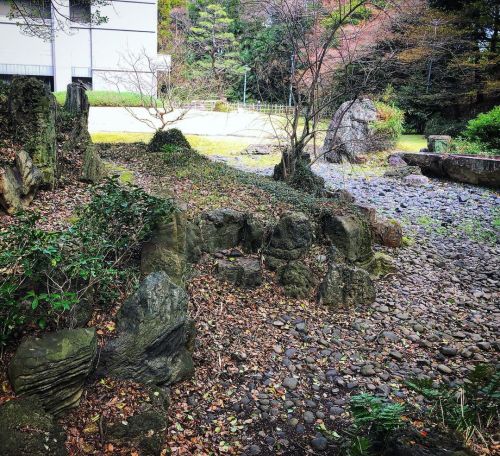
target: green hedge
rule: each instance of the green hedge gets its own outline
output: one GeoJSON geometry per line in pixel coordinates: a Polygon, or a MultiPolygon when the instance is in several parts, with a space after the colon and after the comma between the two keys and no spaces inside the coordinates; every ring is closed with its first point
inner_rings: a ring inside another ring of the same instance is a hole
{"type": "Polygon", "coordinates": [[[500,150],[500,106],[497,106],[490,111],[486,113],[479,114],[476,118],[469,121],[463,135],[472,142],[479,142],[483,144],[488,148],[500,150]]]}

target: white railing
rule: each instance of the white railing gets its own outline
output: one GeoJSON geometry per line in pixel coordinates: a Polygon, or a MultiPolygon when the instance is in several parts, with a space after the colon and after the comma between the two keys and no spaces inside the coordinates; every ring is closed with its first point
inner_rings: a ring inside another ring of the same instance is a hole
{"type": "Polygon", "coordinates": [[[37,76],[53,76],[53,66],[37,65],[10,64],[4,64],[0,63],[0,74],[16,75],[37,76]]]}

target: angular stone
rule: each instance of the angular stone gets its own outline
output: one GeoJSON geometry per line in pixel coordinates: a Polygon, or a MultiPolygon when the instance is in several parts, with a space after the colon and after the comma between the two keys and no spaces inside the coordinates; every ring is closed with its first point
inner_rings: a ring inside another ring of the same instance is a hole
{"type": "Polygon", "coordinates": [[[57,415],[79,404],[84,382],[91,371],[97,348],[96,330],[91,327],[71,330],[68,329],[46,334],[39,338],[31,338],[21,343],[9,366],[8,372],[11,383],[16,394],[20,396],[37,397],[47,411],[57,415]]]}
{"type": "Polygon", "coordinates": [[[447,153],[450,151],[450,147],[452,139],[451,136],[445,135],[429,135],[427,141],[428,147],[428,151],[432,153],[447,153]]]}
{"type": "Polygon", "coordinates": [[[372,246],[372,238],[369,223],[360,216],[354,215],[335,215],[330,212],[325,212],[321,217],[321,230],[325,239],[340,250],[350,261],[366,261],[373,256],[372,246]]]}
{"type": "Polygon", "coordinates": [[[217,272],[218,276],[227,281],[236,285],[250,288],[258,286],[262,283],[262,270],[260,262],[258,258],[238,257],[239,258],[221,259],[217,261],[217,272]]]}
{"type": "Polygon", "coordinates": [[[384,177],[400,179],[404,179],[406,177],[410,175],[420,175],[421,173],[419,166],[401,166],[396,168],[387,170],[384,174],[384,177]]]}
{"type": "Polygon", "coordinates": [[[272,231],[267,249],[267,254],[272,257],[285,260],[295,260],[301,257],[311,246],[314,238],[313,227],[309,219],[305,214],[298,212],[291,212],[283,215],[272,231]]]}
{"type": "Polygon", "coordinates": [[[64,456],[68,454],[65,447],[66,435],[63,429],[58,425],[50,414],[44,411],[42,404],[34,398],[20,398],[11,400],[0,406],[0,455],[5,456],[19,456],[23,455],[36,456],[64,456]]]}
{"type": "Polygon", "coordinates": [[[109,341],[102,351],[98,368],[98,374],[124,379],[131,379],[145,384],[168,385],[190,377],[193,373],[193,364],[191,356],[194,333],[194,326],[187,316],[187,293],[174,283],[165,272],[154,272],[146,277],[135,294],[128,298],[120,309],[117,316],[117,337],[109,341]]]}

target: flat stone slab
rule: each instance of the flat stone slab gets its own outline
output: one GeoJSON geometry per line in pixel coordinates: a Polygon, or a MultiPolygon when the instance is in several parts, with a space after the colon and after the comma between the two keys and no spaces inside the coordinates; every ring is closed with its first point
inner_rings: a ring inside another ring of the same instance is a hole
{"type": "Polygon", "coordinates": [[[400,155],[408,165],[414,166],[418,166],[425,175],[450,179],[454,181],[478,185],[482,185],[500,189],[500,157],[482,157],[463,155],[442,154],[428,153],[402,153],[400,155]]]}

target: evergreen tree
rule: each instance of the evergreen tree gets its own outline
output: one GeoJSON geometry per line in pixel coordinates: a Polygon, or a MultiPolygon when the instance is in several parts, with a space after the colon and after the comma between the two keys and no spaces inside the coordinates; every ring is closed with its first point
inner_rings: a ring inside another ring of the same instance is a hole
{"type": "Polygon", "coordinates": [[[194,60],[192,67],[194,77],[201,78],[215,90],[219,96],[223,95],[231,84],[235,82],[244,71],[239,59],[239,46],[234,34],[230,31],[234,21],[227,14],[223,7],[218,4],[210,4],[202,8],[195,23],[191,28],[191,32],[188,40],[193,52],[194,60]]]}

